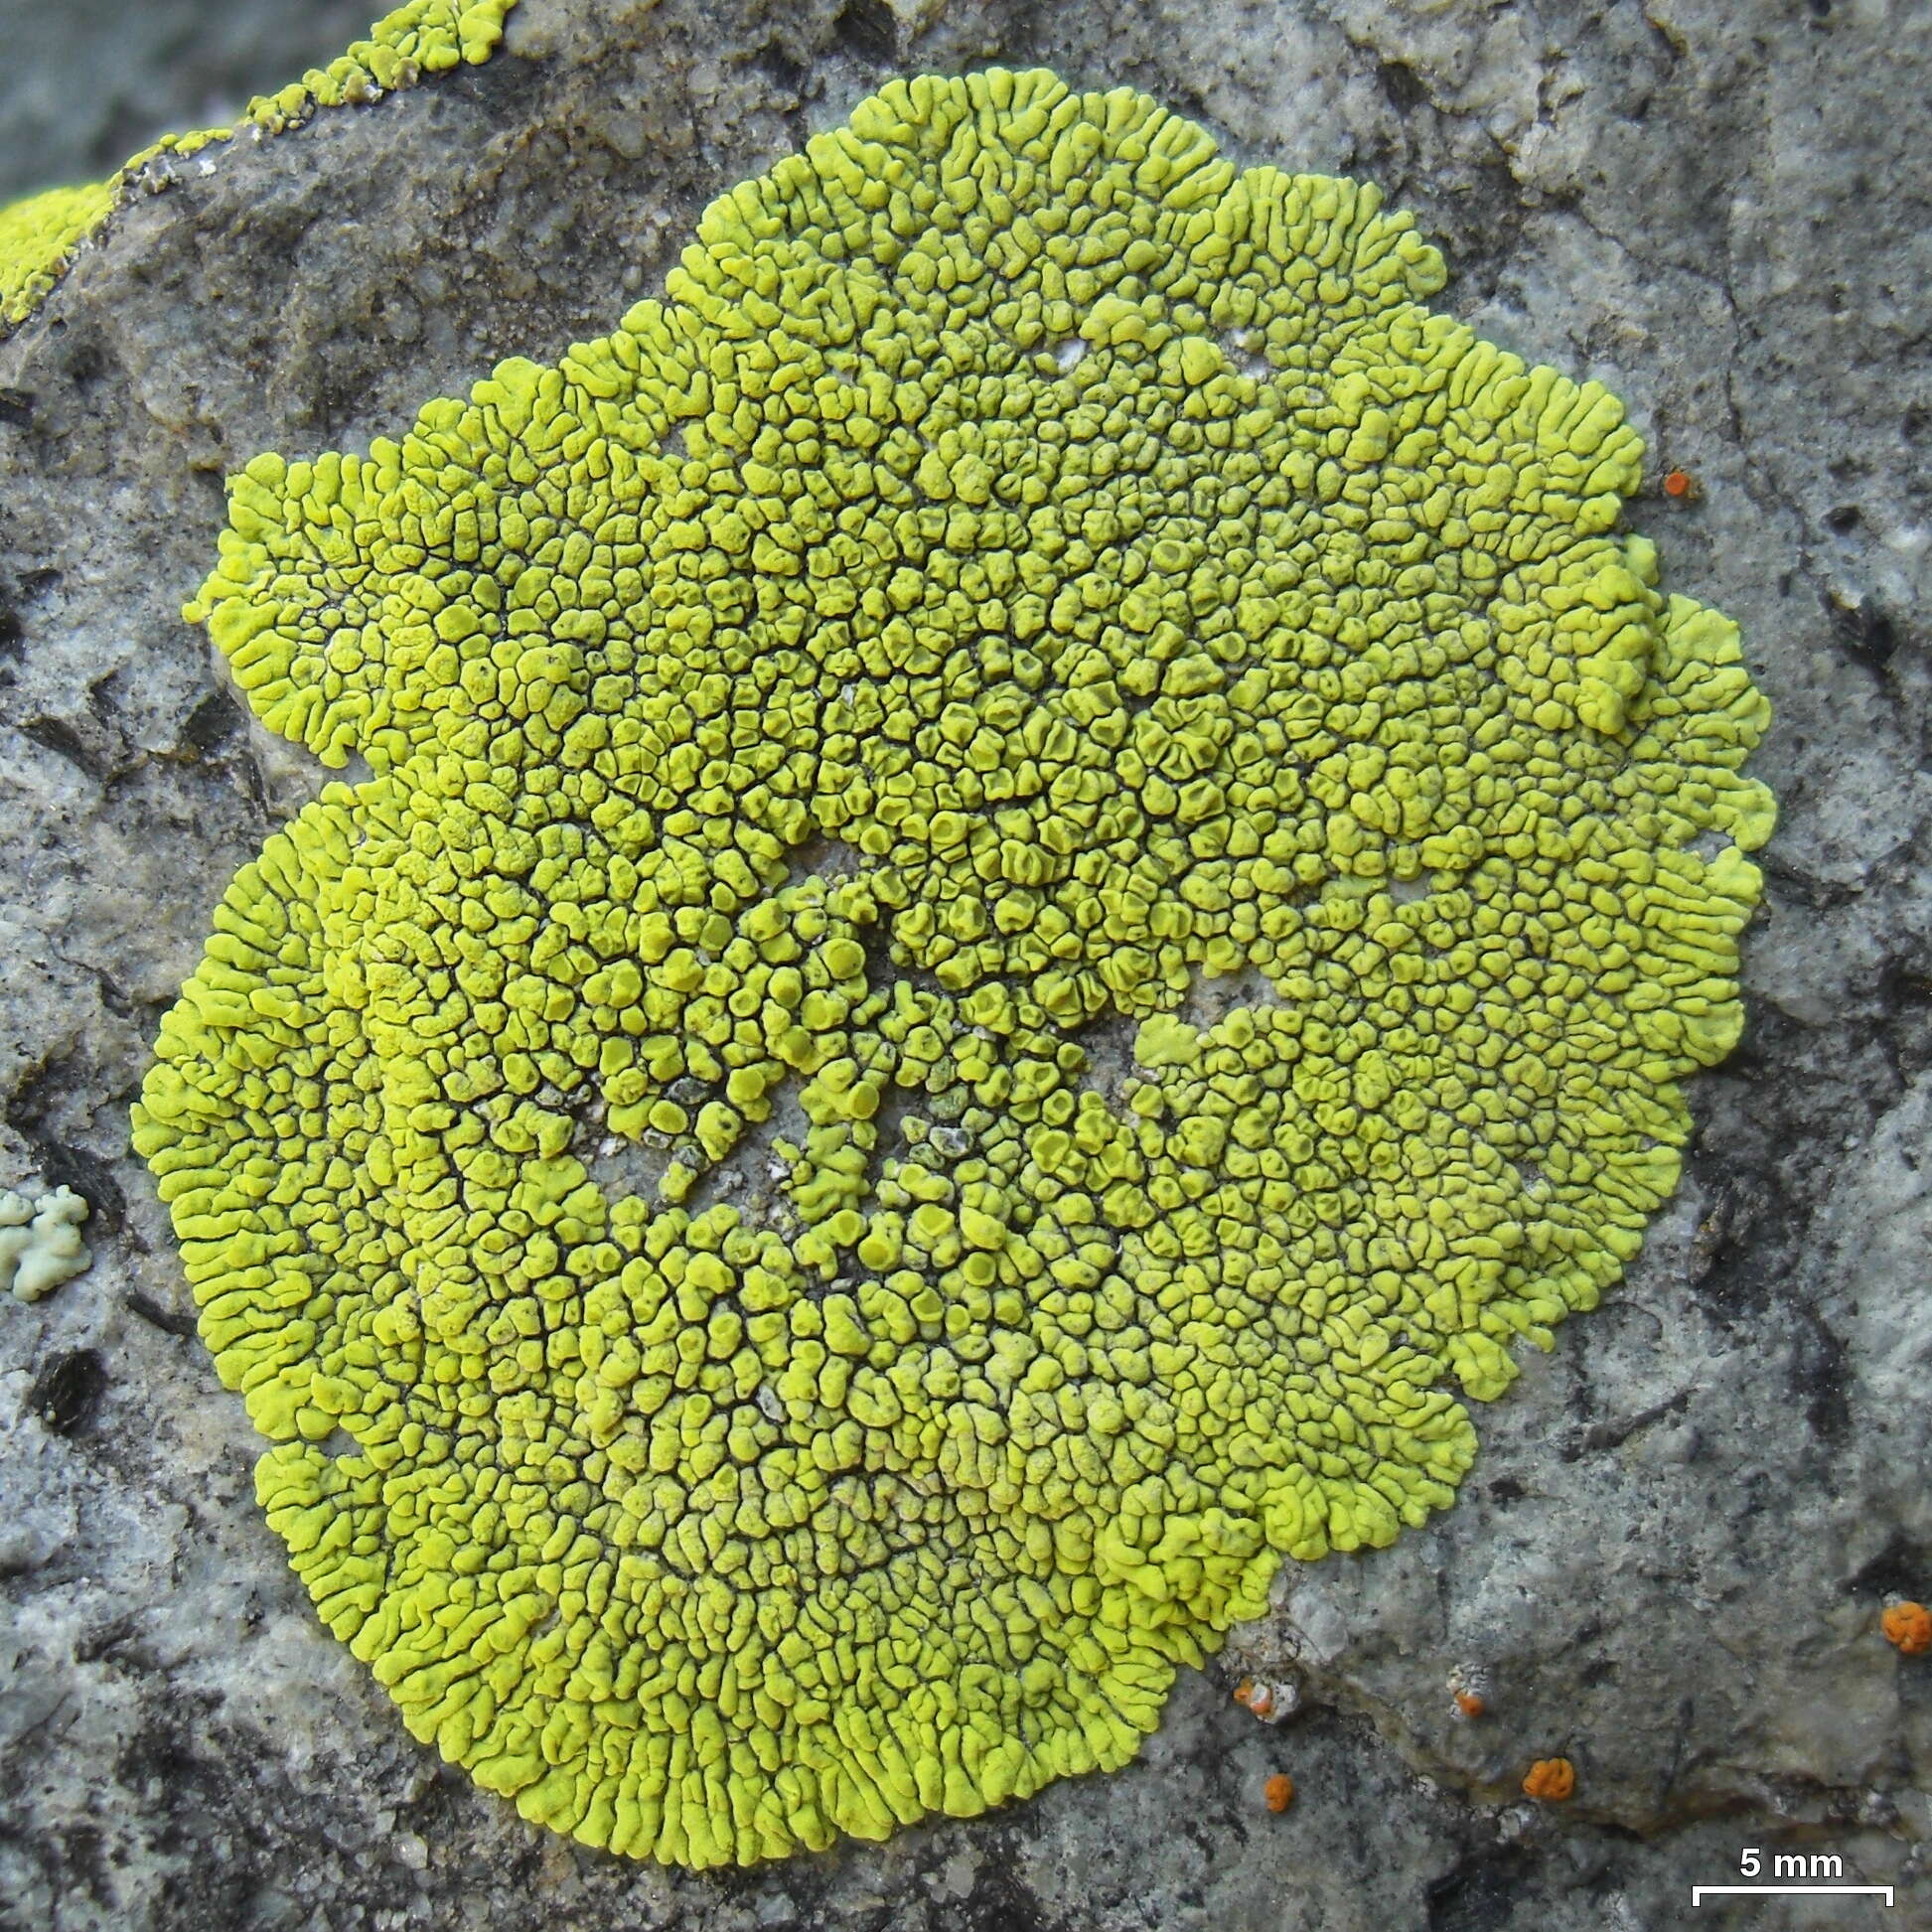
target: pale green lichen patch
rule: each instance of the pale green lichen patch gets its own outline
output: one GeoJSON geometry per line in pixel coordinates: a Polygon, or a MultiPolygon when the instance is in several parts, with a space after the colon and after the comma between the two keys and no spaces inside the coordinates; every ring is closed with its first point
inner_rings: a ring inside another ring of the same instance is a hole
{"type": "Polygon", "coordinates": [[[90,1210],[84,1199],[64,1186],[31,1200],[15,1191],[0,1191],[0,1290],[10,1290],[19,1301],[34,1302],[56,1287],[85,1271],[92,1260],[77,1231],[90,1210]]]}
{"type": "Polygon", "coordinates": [[[18,325],[38,306],[66,270],[76,247],[100,227],[135,183],[164,184],[169,157],[184,158],[246,129],[259,138],[307,121],[318,107],[370,102],[387,91],[414,83],[422,74],[488,59],[501,38],[504,19],[517,0],[408,0],[378,21],[342,56],[271,94],[251,99],[236,128],[217,127],[169,135],[133,156],[108,182],[47,191],[0,208],[0,334],[18,325]]]}
{"type": "Polygon", "coordinates": [[[1689,1119],[1678,1082],[1737,1037],[1737,951],[1773,807],[1740,768],[1767,721],[1726,621],[1659,590],[1650,545],[1614,531],[1641,453],[1614,397],[1499,352],[1427,306],[1439,258],[1361,185],[1237,168],[1144,96],[998,73],[889,85],[838,129],[711,206],[667,292],[550,370],[516,361],[365,456],[259,457],[233,480],[220,565],[193,602],[262,718],[338,766],[360,751],[376,776],[327,790],[233,881],[135,1109],[222,1375],[271,1438],[257,1490],[325,1619],[391,1692],[412,1730],[533,1818],[596,1845],[697,1865],[757,1858],[991,1804],[1132,1756],[1179,1666],[1260,1609],[1277,1560],[1384,1544],[1449,1501],[1476,1448],[1465,1402],[1504,1390],[1518,1336],[1538,1343],[1615,1280],[1674,1182],[1689,1119]],[[648,1194],[602,1188],[584,1165],[611,1135],[671,1161],[648,1194]],[[775,1197],[708,1186],[760,1135],[775,1197]],[[1197,1021],[1196,983],[1243,973],[1268,993],[1197,1021]],[[1089,1064],[1102,1035],[1131,1062],[1110,1099],[1089,1064]],[[791,869],[826,839],[850,859],[829,879],[791,869]]]}

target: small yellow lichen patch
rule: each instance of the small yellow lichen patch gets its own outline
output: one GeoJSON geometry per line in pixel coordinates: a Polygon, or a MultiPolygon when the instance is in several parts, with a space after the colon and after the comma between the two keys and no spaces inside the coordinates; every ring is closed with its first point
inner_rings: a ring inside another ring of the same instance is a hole
{"type": "Polygon", "coordinates": [[[98,225],[115,203],[114,183],[49,190],[0,207],[0,326],[12,327],[30,313],[58,278],[75,246],[98,225]]]}
{"type": "Polygon", "coordinates": [[[1617,1278],[1674,1182],[1690,1121],[1678,1083],[1736,1038],[1738,949],[1772,806],[1740,769],[1767,719],[1723,620],[1660,591],[1649,545],[1613,530],[1641,454],[1614,398],[1499,352],[1426,307],[1442,264],[1369,187],[1230,165],[1201,131],[1130,90],[1078,95],[1047,73],[895,82],[798,155],[711,205],[666,291],[550,369],[515,361],[365,455],[259,456],[233,482],[219,565],[192,603],[265,721],[370,782],[330,788],[235,877],[135,1109],[222,1375],[270,1437],[257,1490],[323,1616],[389,1689],[411,1729],[534,1818],[592,1844],[693,1865],[750,1860],[990,1805],[1133,1755],[1173,1677],[1263,1603],[1278,1559],[1382,1545],[1448,1504],[1476,1449],[1468,1409],[1617,1278]],[[1202,1028],[1181,1013],[1201,975],[1252,972],[1267,995],[1202,1028]],[[592,1177],[605,1137],[671,1161],[645,1193],[592,1177]],[[1131,1021],[1134,1064],[1114,1104],[1092,1063],[1106,1018],[1131,1021]],[[780,1181],[776,1207],[718,1178],[754,1150],[780,1181]]]}
{"type": "Polygon", "coordinates": [[[372,26],[369,39],[354,44],[342,57],[274,93],[251,99],[237,128],[211,128],[169,135],[133,156],[108,182],[47,191],[0,208],[0,336],[17,326],[37,307],[65,271],[76,246],[102,225],[133,182],[144,178],[161,185],[148,167],[231,138],[241,127],[272,135],[307,120],[317,107],[366,102],[417,79],[421,74],[488,59],[501,38],[503,21],[517,0],[408,0],[372,26]]]}

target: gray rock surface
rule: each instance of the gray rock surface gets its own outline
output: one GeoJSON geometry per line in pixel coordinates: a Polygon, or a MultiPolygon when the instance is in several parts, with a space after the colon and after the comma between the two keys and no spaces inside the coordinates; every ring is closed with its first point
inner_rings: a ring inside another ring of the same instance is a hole
{"type": "MultiPolygon", "coordinates": [[[[1927,632],[1932,246],[1924,114],[1932,9],[1913,0],[1661,0],[1606,9],[1584,0],[1204,0],[1150,7],[1119,0],[809,0],[799,4],[522,0],[498,60],[232,156],[128,213],[0,355],[0,1186],[73,1184],[92,1200],[93,1270],[43,1303],[0,1312],[0,1927],[661,1927],[1071,1932],[1662,1927],[1688,1922],[1690,1885],[1734,1880],[1741,1848],[1842,1858],[1846,1879],[1901,1887],[1896,1924],[1932,1924],[1932,1660],[1900,1660],[1875,1631],[1885,1592],[1932,1593],[1925,1420],[1932,1009],[1927,632]],[[657,284],[708,195],[772,162],[890,73],[1046,62],[1080,85],[1129,81],[1208,123],[1241,157],[1377,179],[1450,255],[1449,306],[1504,346],[1605,381],[1703,498],[1634,506],[1677,587],[1732,614],[1779,721],[1754,766],[1782,800],[1765,907],[1746,941],[1746,1042],[1698,1087],[1686,1185],[1624,1286],[1477,1419],[1485,1446],[1454,1510],[1387,1552],[1283,1569],[1273,1614],[1177,1687],[1162,1730],[1123,1773],[1058,1785],[1027,1806],[756,1871],[705,1877],[628,1864],[535,1832],[408,1740],[379,1690],[317,1623],[250,1496],[253,1437],[201,1352],[162,1212],[125,1144],[125,1107],[225,881],[320,775],[253,727],[178,607],[213,557],[223,474],[256,451],[362,446],[511,353],[550,360],[657,284]],[[1517,1788],[1529,1760],[1562,1750],[1580,1773],[1570,1806],[1529,1806],[1517,1788]],[[1299,1687],[1296,1714],[1261,1725],[1227,1696],[1248,1671],[1299,1687]],[[1452,1670],[1487,1673],[1489,1713],[1460,1719],[1446,1690],[1452,1670]],[[1284,1818],[1260,1803],[1272,1769],[1301,1789],[1284,1818]]],[[[1702,1916],[1762,1929],[1851,1922],[1869,1905],[1761,1901],[1702,1916]]]]}

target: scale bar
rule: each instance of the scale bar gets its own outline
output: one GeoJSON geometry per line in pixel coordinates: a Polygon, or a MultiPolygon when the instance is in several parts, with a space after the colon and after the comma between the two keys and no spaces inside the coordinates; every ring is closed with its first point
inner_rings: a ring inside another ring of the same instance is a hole
{"type": "Polygon", "coordinates": [[[1891,1908],[1894,1902],[1894,1887],[1886,1885],[1830,1885],[1791,1884],[1787,1885],[1697,1885],[1692,1887],[1694,1909],[1701,1905],[1706,1895],[1870,1895],[1881,1896],[1886,1907],[1891,1908]]]}

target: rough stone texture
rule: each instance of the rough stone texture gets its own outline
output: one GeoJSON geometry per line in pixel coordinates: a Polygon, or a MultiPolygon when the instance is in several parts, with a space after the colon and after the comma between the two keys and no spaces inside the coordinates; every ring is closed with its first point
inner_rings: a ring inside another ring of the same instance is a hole
{"type": "MultiPolygon", "coordinates": [[[[1643,1928],[1684,1923],[1690,1884],[1733,1879],[1740,1847],[1841,1856],[1847,1879],[1902,1885],[1898,1924],[1932,1923],[1932,1661],[1899,1660],[1875,1631],[1886,1590],[1932,1591],[1923,1419],[1932,1320],[1918,1299],[1932,1214],[1922,1173],[1932,1093],[1927,637],[1932,241],[1923,116],[1932,8],[1906,0],[1659,0],[1602,10],[1585,0],[1128,4],[1128,0],[810,0],[804,5],[522,0],[498,60],[241,153],[130,212],[0,355],[0,1185],[71,1183],[94,1201],[92,1272],[39,1305],[0,1311],[0,1927],[319,1927],[1085,1928],[1643,1928]],[[1636,505],[1676,587],[1732,614],[1779,721],[1753,767],[1781,796],[1765,908],[1746,940],[1746,1044],[1697,1088],[1686,1185],[1628,1283],[1478,1418],[1485,1448],[1455,1510],[1384,1553],[1283,1569],[1276,1613],[1176,1689],[1163,1729],[1124,1773],[1059,1785],[1023,1808],[738,1875],[699,1877],[605,1858],[533,1831],[408,1740],[378,1688],[318,1625],[249,1494],[254,1438],[199,1348],[161,1210],[125,1145],[125,1107],[226,878],[320,777],[254,728],[177,608],[212,559],[223,473],[257,451],[361,447],[512,352],[549,361],[656,284],[709,194],[769,164],[889,73],[1046,61],[1079,85],[1129,81],[1208,123],[1240,157],[1376,178],[1450,255],[1449,307],[1506,347],[1607,382],[1703,500],[1636,505]],[[1226,1696],[1245,1669],[1301,1684],[1301,1710],[1270,1728],[1226,1696]],[[1579,1767],[1568,1807],[1529,1806],[1516,1789],[1529,1760],[1561,1750],[1579,1767]],[[1457,1719],[1445,1684],[1456,1666],[1488,1671],[1490,1714],[1457,1719]],[[1302,1795],[1275,1819],[1260,1787],[1279,1767],[1302,1795]]],[[[1766,1901],[1709,1917],[1764,1929],[1842,1921],[1870,1907],[1766,1901]]]]}
{"type": "Polygon", "coordinates": [[[0,203],[44,187],[107,177],[132,153],[168,131],[226,123],[253,95],[282,85],[312,66],[323,65],[364,33],[371,19],[371,0],[0,0],[0,44],[8,55],[0,71],[0,203]]]}

